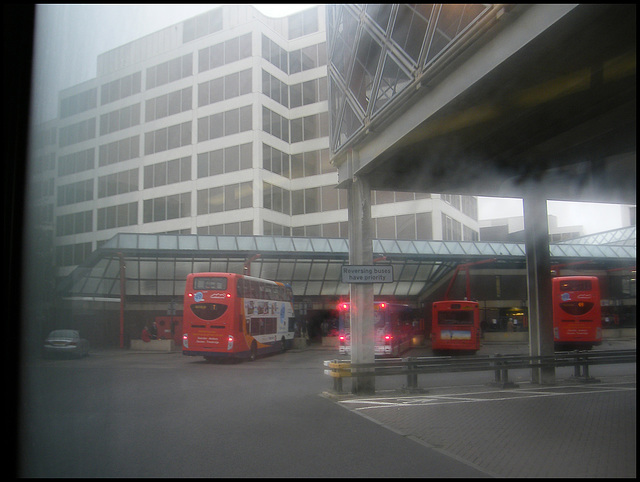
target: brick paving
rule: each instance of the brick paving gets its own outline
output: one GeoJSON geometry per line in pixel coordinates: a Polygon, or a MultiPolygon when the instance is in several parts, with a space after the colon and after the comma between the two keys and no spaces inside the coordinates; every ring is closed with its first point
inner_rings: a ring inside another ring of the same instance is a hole
{"type": "Polygon", "coordinates": [[[558,382],[555,386],[547,387],[523,383],[516,389],[502,389],[484,386],[441,388],[422,395],[391,395],[371,397],[340,397],[337,403],[390,429],[475,467],[489,476],[504,477],[636,477],[636,382],[635,375],[602,378],[600,383],[558,382]]]}

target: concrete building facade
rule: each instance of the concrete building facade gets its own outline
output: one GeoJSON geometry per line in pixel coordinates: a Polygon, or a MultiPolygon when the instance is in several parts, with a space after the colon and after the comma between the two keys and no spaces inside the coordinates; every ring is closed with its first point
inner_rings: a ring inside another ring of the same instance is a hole
{"type": "MultiPolygon", "coordinates": [[[[39,218],[53,239],[55,265],[60,276],[68,274],[102,244],[120,232],[216,235],[271,235],[340,238],[348,237],[347,192],[337,188],[337,172],[330,162],[327,58],[326,7],[316,6],[285,18],[267,18],[250,5],[225,5],[101,54],[97,60],[97,77],[59,92],[58,118],[37,128],[33,153],[37,180],[39,218]]],[[[381,239],[478,240],[477,198],[471,196],[375,191],[371,193],[375,237],[381,239]]]]}

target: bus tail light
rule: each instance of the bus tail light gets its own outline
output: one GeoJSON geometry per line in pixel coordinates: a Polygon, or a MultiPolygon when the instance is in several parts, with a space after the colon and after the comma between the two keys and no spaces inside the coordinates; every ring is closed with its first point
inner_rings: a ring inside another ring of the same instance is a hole
{"type": "Polygon", "coordinates": [[[385,335],[384,338],[385,342],[390,342],[393,338],[393,336],[389,334],[385,335]]]}
{"type": "Polygon", "coordinates": [[[228,338],[228,343],[227,350],[231,350],[233,348],[234,338],[232,335],[229,335],[228,338]]]}
{"type": "Polygon", "coordinates": [[[188,341],[188,336],[185,332],[185,334],[183,334],[183,346],[188,349],[189,348],[188,341]]]}
{"type": "Polygon", "coordinates": [[[558,327],[554,327],[553,332],[554,330],[554,339],[558,340],[559,338],[559,331],[558,327]]]}

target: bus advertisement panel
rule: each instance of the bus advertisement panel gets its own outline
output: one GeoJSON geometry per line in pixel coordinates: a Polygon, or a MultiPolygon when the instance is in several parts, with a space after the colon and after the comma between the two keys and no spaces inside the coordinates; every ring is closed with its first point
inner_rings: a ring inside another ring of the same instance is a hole
{"type": "Polygon", "coordinates": [[[209,360],[218,357],[248,358],[254,361],[258,355],[270,352],[283,351],[291,345],[294,335],[294,316],[292,292],[290,287],[281,283],[232,273],[192,273],[187,276],[184,298],[183,331],[183,354],[189,356],[202,356],[209,360]]]}
{"type": "Polygon", "coordinates": [[[600,291],[598,278],[594,276],[567,276],[552,278],[554,341],[557,348],[590,348],[601,343],[602,339],[602,329],[600,291]]]}
{"type": "Polygon", "coordinates": [[[480,347],[480,331],[479,304],[476,302],[463,300],[459,301],[446,301],[433,302],[432,313],[432,330],[431,337],[433,354],[444,352],[453,351],[476,352],[480,347]]]}
{"type": "MultiPolygon", "coordinates": [[[[379,301],[374,303],[375,355],[395,357],[399,356],[411,347],[413,331],[412,321],[413,309],[407,305],[379,301]]],[[[337,307],[339,318],[339,354],[351,354],[350,323],[350,303],[340,303],[337,307]]]]}

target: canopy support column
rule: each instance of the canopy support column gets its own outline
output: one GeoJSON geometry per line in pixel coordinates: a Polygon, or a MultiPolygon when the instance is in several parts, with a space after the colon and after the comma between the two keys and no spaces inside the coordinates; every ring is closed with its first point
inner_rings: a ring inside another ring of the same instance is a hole
{"type": "MultiPolygon", "coordinates": [[[[529,320],[530,356],[554,356],[553,318],[548,225],[547,202],[545,197],[535,193],[529,192],[523,200],[525,235],[529,320]]],[[[532,369],[532,383],[555,384],[555,367],[550,367],[532,369]]]]}

